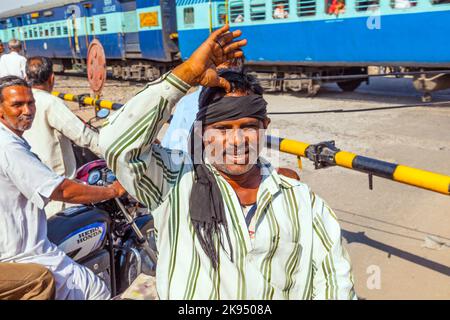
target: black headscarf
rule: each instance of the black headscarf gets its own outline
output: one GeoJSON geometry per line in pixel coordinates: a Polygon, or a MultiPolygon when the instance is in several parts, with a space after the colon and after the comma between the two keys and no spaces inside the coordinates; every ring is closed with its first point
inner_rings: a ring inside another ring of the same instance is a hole
{"type": "MultiPolygon", "coordinates": [[[[218,265],[218,254],[213,239],[217,237],[221,246],[224,247],[221,227],[223,227],[230,249],[229,256],[233,262],[233,249],[231,244],[222,195],[214,175],[203,162],[203,143],[201,143],[200,157],[195,151],[193,127],[191,134],[191,156],[194,164],[195,180],[190,197],[190,217],[197,237],[203,249],[210,259],[214,270],[218,265]]],[[[199,98],[199,110],[196,117],[196,123],[200,122],[204,126],[221,121],[239,119],[245,117],[250,117],[262,120],[266,118],[266,103],[262,97],[262,89],[251,77],[239,72],[226,71],[218,74],[230,82],[233,90],[239,89],[249,91],[250,95],[237,97],[233,96],[224,97],[225,93],[222,88],[203,88],[199,98]]]]}

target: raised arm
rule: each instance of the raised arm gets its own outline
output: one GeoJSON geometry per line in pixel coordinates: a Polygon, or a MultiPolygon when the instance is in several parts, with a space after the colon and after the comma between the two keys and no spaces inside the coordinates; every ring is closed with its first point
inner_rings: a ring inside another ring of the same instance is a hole
{"type": "Polygon", "coordinates": [[[47,117],[49,124],[63,135],[72,141],[77,145],[88,149],[98,156],[102,156],[100,150],[98,143],[98,133],[88,127],[58,98],[54,97],[57,104],[52,107],[47,109],[48,114],[47,117]]]}
{"type": "Polygon", "coordinates": [[[242,56],[242,52],[236,51],[245,44],[246,40],[232,41],[241,35],[241,31],[228,32],[228,25],[211,34],[208,38],[192,55],[188,60],[175,68],[172,72],[165,75],[159,80],[149,84],[146,88],[124,105],[120,110],[110,117],[107,125],[101,130],[99,140],[100,147],[109,167],[114,171],[118,179],[129,193],[151,208],[158,206],[164,199],[174,184],[180,171],[180,161],[174,161],[175,155],[158,146],[152,145],[160,129],[168,119],[174,106],[192,85],[220,86],[229,91],[230,87],[228,82],[217,75],[215,66],[231,58],[242,56]]]}

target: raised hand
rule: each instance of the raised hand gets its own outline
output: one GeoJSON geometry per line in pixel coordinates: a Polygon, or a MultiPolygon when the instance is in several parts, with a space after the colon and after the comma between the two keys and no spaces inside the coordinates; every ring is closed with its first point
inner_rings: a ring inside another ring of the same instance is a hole
{"type": "Polygon", "coordinates": [[[228,93],[231,88],[228,81],[218,76],[216,70],[216,66],[226,61],[234,58],[241,57],[244,53],[239,49],[247,44],[247,39],[233,41],[243,33],[239,30],[228,32],[230,26],[226,25],[221,28],[213,32],[191,56],[187,61],[176,67],[173,71],[175,75],[190,85],[200,85],[209,87],[218,86],[223,87],[228,93]]]}

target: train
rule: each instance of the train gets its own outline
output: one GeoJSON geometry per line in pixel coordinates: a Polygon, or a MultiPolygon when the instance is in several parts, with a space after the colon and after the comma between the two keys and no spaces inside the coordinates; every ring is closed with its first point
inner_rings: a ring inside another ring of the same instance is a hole
{"type": "Polygon", "coordinates": [[[318,92],[322,83],[331,81],[336,82],[343,91],[353,91],[362,83],[375,75],[394,74],[398,77],[408,75],[412,77],[416,88],[426,95],[433,91],[450,88],[450,0],[191,0],[55,0],[0,13],[0,40],[5,42],[14,37],[24,42],[24,51],[27,56],[41,55],[53,58],[58,69],[85,68],[87,51],[91,42],[96,38],[103,45],[109,70],[114,78],[129,80],[153,80],[191,55],[193,51],[212,31],[226,23],[233,29],[241,29],[249,41],[244,50],[247,69],[258,77],[266,90],[272,91],[281,90],[302,91],[312,96],[318,92]]]}

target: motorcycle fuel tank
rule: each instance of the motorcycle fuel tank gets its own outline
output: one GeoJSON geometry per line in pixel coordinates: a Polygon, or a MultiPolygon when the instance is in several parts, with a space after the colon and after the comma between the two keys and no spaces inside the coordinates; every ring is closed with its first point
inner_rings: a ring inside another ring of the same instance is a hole
{"type": "Polygon", "coordinates": [[[107,213],[94,207],[82,206],[78,206],[69,208],[48,219],[48,237],[50,241],[54,243],[70,257],[76,261],[83,258],[102,247],[106,240],[106,236],[109,231],[111,220],[107,213]]]}

